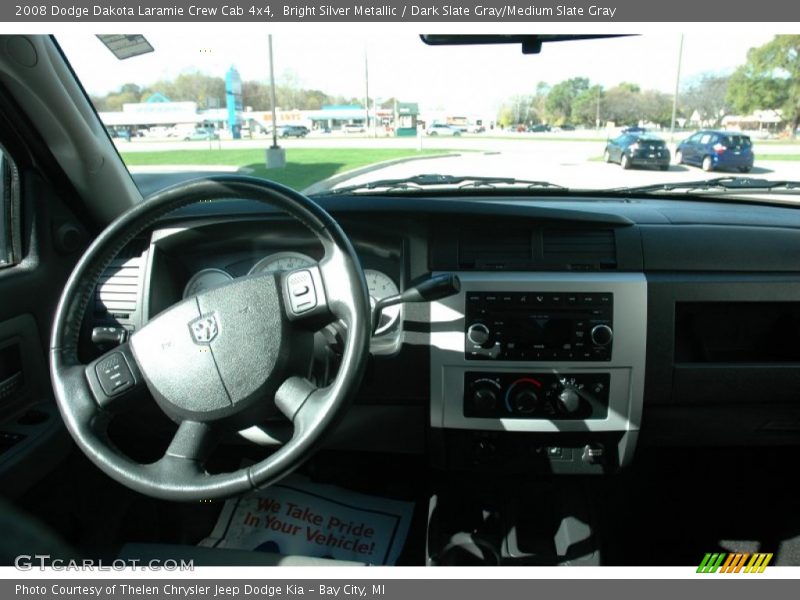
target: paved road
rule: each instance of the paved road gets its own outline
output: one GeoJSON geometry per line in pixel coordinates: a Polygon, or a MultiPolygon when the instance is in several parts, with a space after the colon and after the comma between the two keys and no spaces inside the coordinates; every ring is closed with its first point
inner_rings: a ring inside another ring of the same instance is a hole
{"type": "MultiPolygon", "coordinates": [[[[336,187],[367,182],[385,178],[402,178],[421,173],[442,173],[458,175],[474,174],[504,177],[512,177],[547,181],[573,188],[601,189],[605,188],[635,186],[666,182],[689,181],[714,177],[726,174],[718,172],[707,173],[696,167],[672,165],[668,171],[649,169],[637,169],[623,170],[619,165],[587,160],[565,160],[553,156],[546,160],[531,160],[531,156],[526,154],[503,153],[486,155],[469,153],[456,157],[407,162],[372,171],[339,183],[336,187]]],[[[800,162],[788,161],[765,161],[758,161],[750,176],[774,179],[785,179],[800,180],[800,162]]]]}
{"type": "MultiPolygon", "coordinates": [[[[645,169],[622,170],[617,164],[607,164],[599,160],[604,147],[603,141],[553,140],[547,141],[524,134],[515,137],[463,136],[456,138],[422,138],[422,147],[449,150],[472,150],[455,157],[406,162],[370,172],[337,184],[341,186],[383,178],[401,178],[421,173],[443,173],[461,175],[484,175],[544,180],[574,188],[596,189],[702,179],[718,176],[723,173],[706,173],[695,167],[672,165],[668,171],[645,169]]],[[[362,136],[334,137],[321,136],[280,141],[285,147],[290,161],[293,148],[397,148],[416,149],[421,141],[415,138],[366,138],[362,136]]],[[[800,146],[787,144],[760,144],[756,141],[757,160],[751,176],[773,179],[800,180],[800,161],[769,161],[769,153],[800,154],[800,146]]],[[[135,141],[130,143],[120,142],[120,150],[178,150],[187,148],[200,149],[210,147],[208,142],[155,142],[135,141]]],[[[213,148],[263,148],[269,146],[269,140],[214,141],[213,148]]]]}
{"type": "MultiPolygon", "coordinates": [[[[420,147],[433,149],[539,153],[555,152],[573,155],[600,156],[604,148],[605,138],[601,137],[587,142],[585,133],[577,132],[583,135],[551,134],[530,134],[526,133],[498,135],[464,135],[457,137],[440,137],[405,138],[383,137],[373,138],[360,134],[346,135],[314,134],[302,139],[280,139],[278,144],[288,149],[297,148],[381,148],[416,149],[420,147]]],[[[220,149],[265,149],[271,145],[271,138],[266,138],[204,142],[200,141],[192,142],[136,139],[132,141],[115,140],[117,147],[123,152],[145,152],[150,151],[220,149]]],[[[800,144],[763,143],[756,140],[754,144],[758,154],[800,154],[800,144]]],[[[685,133],[675,138],[682,139],[685,133]]]]}

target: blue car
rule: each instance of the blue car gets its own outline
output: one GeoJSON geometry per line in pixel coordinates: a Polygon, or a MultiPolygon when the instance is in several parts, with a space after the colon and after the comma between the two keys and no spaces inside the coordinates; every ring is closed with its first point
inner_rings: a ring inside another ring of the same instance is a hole
{"type": "Polygon", "coordinates": [[[678,145],[676,151],[676,163],[700,166],[705,171],[711,171],[719,169],[735,169],[744,173],[748,172],[752,169],[754,161],[754,154],[750,137],[741,133],[713,130],[703,130],[696,133],[678,145]]]}

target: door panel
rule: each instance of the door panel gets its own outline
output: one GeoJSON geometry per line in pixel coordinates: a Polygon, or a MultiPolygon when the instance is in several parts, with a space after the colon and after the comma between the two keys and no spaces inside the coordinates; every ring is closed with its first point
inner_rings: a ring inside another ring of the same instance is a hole
{"type": "Polygon", "coordinates": [[[69,453],[71,443],[52,398],[47,359],[51,319],[63,285],[90,237],[67,209],[58,194],[33,165],[18,165],[18,213],[11,224],[7,212],[3,219],[6,234],[11,234],[18,245],[18,253],[13,262],[0,268],[0,391],[0,489],[5,497],[16,497],[43,478],[69,453]]]}

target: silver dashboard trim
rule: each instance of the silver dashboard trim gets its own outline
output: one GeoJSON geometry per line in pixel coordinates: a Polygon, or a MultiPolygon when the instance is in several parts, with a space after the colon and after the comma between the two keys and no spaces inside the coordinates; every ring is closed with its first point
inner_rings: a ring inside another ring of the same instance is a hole
{"type": "Polygon", "coordinates": [[[536,432],[593,432],[606,431],[629,432],[638,431],[641,423],[644,382],[647,324],[647,282],[643,273],[599,273],[459,272],[461,291],[456,295],[431,304],[431,391],[430,422],[432,427],[474,430],[536,432]],[[614,326],[614,344],[610,361],[522,361],[466,360],[464,353],[465,343],[465,300],[467,292],[611,292],[614,296],[613,320],[614,326]],[[463,417],[464,373],[468,371],[523,372],[554,372],[568,374],[607,372],[611,377],[608,417],[601,420],[496,419],[463,417]]]}

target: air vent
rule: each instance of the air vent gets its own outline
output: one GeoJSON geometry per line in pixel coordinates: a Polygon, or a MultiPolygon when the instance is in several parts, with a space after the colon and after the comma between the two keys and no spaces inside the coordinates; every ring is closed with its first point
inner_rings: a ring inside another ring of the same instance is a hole
{"type": "Polygon", "coordinates": [[[119,312],[131,313],[136,310],[138,297],[138,288],[141,258],[130,258],[128,259],[115,259],[106,270],[100,280],[96,289],[96,300],[95,304],[96,312],[120,313],[119,312]]]}
{"type": "Polygon", "coordinates": [[[494,268],[504,268],[530,264],[533,259],[532,252],[533,248],[530,230],[498,229],[487,229],[483,230],[468,230],[461,233],[459,243],[459,263],[461,267],[494,268]]]}
{"type": "Polygon", "coordinates": [[[111,321],[129,325],[132,320],[132,316],[137,310],[139,298],[140,278],[145,263],[147,240],[134,240],[113,260],[101,277],[95,291],[95,313],[98,321],[111,321]]]}
{"type": "Polygon", "coordinates": [[[554,263],[579,268],[613,268],[616,264],[616,256],[615,239],[613,230],[579,229],[547,229],[543,231],[542,244],[543,258],[546,263],[554,263]]]}

